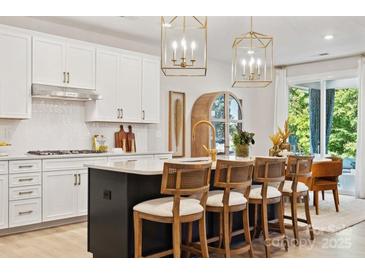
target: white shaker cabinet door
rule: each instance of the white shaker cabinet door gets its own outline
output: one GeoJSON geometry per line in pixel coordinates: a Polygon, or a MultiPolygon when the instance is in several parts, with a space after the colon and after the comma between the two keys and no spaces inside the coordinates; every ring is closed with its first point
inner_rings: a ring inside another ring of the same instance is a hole
{"type": "Polygon", "coordinates": [[[0,110],[0,118],[20,118],[18,119],[30,118],[31,112],[31,37],[20,33],[0,30],[0,110]]]}
{"type": "Polygon", "coordinates": [[[88,207],[88,174],[87,170],[82,170],[78,173],[79,178],[78,185],[78,196],[77,194],[78,202],[78,208],[77,215],[81,216],[83,215],[87,215],[88,207]]]}
{"type": "Polygon", "coordinates": [[[8,175],[0,175],[0,229],[8,228],[8,175]]]}
{"type": "Polygon", "coordinates": [[[119,58],[119,54],[114,52],[103,51],[99,50],[101,51],[97,51],[97,57],[96,64],[97,62],[96,75],[96,92],[102,96],[102,99],[94,102],[89,102],[95,106],[93,110],[94,120],[99,120],[103,121],[106,120],[115,120],[120,118],[120,106],[117,101],[118,95],[118,86],[119,76],[118,72],[119,58]]]}
{"type": "Polygon", "coordinates": [[[157,59],[147,58],[143,58],[142,80],[143,78],[142,87],[142,120],[145,122],[154,123],[158,123],[160,119],[160,61],[157,59]]]}
{"type": "Polygon", "coordinates": [[[68,44],[67,49],[66,69],[67,73],[67,86],[75,88],[91,89],[95,89],[95,48],[81,44],[68,44]]]}
{"type": "Polygon", "coordinates": [[[48,38],[34,37],[33,40],[33,83],[48,85],[59,86],[65,86],[67,78],[66,77],[66,44],[64,41],[55,39],[48,38]]]}
{"type": "Polygon", "coordinates": [[[122,115],[122,120],[129,122],[139,122],[142,120],[141,99],[142,77],[141,68],[142,70],[142,59],[140,56],[128,55],[122,55],[120,59],[120,89],[118,101],[121,107],[122,115]]]}
{"type": "Polygon", "coordinates": [[[45,172],[43,175],[43,221],[48,221],[77,216],[77,171],[56,171],[54,172],[45,172]]]}

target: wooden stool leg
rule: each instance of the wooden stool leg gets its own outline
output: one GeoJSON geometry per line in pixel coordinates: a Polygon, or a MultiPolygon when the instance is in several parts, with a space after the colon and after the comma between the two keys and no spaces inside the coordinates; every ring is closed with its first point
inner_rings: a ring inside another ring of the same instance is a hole
{"type": "Polygon", "coordinates": [[[316,211],[316,215],[319,215],[319,202],[318,195],[318,191],[314,191],[314,204],[316,211]]]}
{"type": "MultiPolygon", "coordinates": [[[[187,244],[189,247],[192,243],[193,227],[193,222],[189,222],[191,223],[188,223],[187,240],[187,244]]],[[[186,253],[186,257],[189,258],[191,254],[190,251],[187,251],[186,253]]]]}
{"type": "Polygon", "coordinates": [[[309,194],[307,191],[307,195],[304,196],[305,209],[306,219],[307,223],[309,227],[310,237],[311,240],[314,240],[314,234],[311,219],[309,205],[309,194]]]}
{"type": "Polygon", "coordinates": [[[134,219],[134,254],[135,258],[141,258],[142,256],[142,220],[140,217],[138,212],[134,211],[133,215],[134,219]]]}
{"type": "Polygon", "coordinates": [[[206,222],[205,215],[204,213],[202,217],[199,221],[199,238],[201,247],[202,257],[205,258],[209,258],[208,245],[207,241],[206,228],[206,222]]]}
{"type": "Polygon", "coordinates": [[[232,211],[229,215],[229,235],[230,243],[231,245],[232,237],[233,221],[233,215],[232,211]]]}
{"type": "Polygon", "coordinates": [[[223,244],[223,212],[220,212],[219,215],[219,225],[220,223],[219,230],[219,237],[218,248],[221,248],[223,244]]]}
{"type": "Polygon", "coordinates": [[[180,222],[176,221],[174,221],[173,224],[173,252],[174,258],[180,258],[181,256],[181,226],[180,222]]]}
{"type": "Polygon", "coordinates": [[[299,243],[299,235],[298,228],[297,211],[297,197],[294,192],[291,197],[291,212],[292,216],[291,216],[293,228],[294,235],[295,241],[295,243],[298,247],[299,243]]]}
{"type": "Polygon", "coordinates": [[[271,241],[269,237],[268,220],[267,209],[267,205],[266,203],[262,203],[262,216],[261,220],[263,232],[264,239],[265,245],[265,253],[267,258],[271,257],[270,256],[270,251],[271,241]]]}
{"type": "Polygon", "coordinates": [[[244,235],[246,243],[250,246],[249,253],[249,254],[251,258],[254,257],[250,232],[249,221],[248,211],[247,206],[243,211],[243,221],[244,235]]]}
{"type": "Polygon", "coordinates": [[[258,232],[258,205],[256,204],[254,204],[254,223],[253,238],[258,237],[258,234],[257,236],[258,232]]]}
{"type": "Polygon", "coordinates": [[[224,242],[225,254],[226,258],[229,258],[230,256],[230,245],[229,221],[229,215],[228,208],[223,210],[223,232],[224,242]]]}
{"type": "Polygon", "coordinates": [[[283,235],[285,235],[284,238],[284,246],[286,251],[288,251],[288,240],[286,236],[285,227],[284,218],[284,207],[283,196],[282,198],[278,206],[277,205],[278,213],[277,211],[278,216],[278,220],[280,232],[283,235]]]}
{"type": "Polygon", "coordinates": [[[325,192],[326,191],[322,190],[322,200],[325,200],[325,192]]]}
{"type": "Polygon", "coordinates": [[[339,212],[339,206],[338,197],[339,197],[337,188],[333,190],[334,201],[335,203],[336,212],[339,212]]]}

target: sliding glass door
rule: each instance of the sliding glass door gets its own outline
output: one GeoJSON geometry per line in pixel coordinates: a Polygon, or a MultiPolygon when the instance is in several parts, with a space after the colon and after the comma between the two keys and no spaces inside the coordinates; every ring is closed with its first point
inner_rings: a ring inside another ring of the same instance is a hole
{"type": "Polygon", "coordinates": [[[289,99],[288,110],[290,125],[290,129],[293,133],[289,140],[292,147],[293,151],[300,152],[306,154],[313,154],[319,157],[323,157],[334,155],[343,158],[343,176],[341,176],[339,188],[341,193],[353,195],[354,191],[354,179],[356,151],[357,131],[357,127],[358,83],[357,78],[343,78],[327,80],[323,79],[317,81],[291,84],[289,87],[289,99]]]}

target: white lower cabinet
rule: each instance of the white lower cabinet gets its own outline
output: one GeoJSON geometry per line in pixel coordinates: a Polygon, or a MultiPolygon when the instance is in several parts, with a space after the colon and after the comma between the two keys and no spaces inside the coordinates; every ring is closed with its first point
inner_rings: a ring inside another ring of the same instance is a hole
{"type": "Polygon", "coordinates": [[[88,172],[86,168],[85,170],[79,171],[79,182],[77,192],[77,215],[81,216],[86,215],[87,215],[88,209],[88,172]]]}
{"type": "Polygon", "coordinates": [[[8,228],[8,175],[0,175],[0,229],[8,228]]]}
{"type": "MultiPolygon", "coordinates": [[[[78,201],[80,195],[83,200],[85,194],[79,189],[82,187],[84,191],[85,180],[85,170],[69,170],[67,171],[61,171],[45,172],[43,175],[43,221],[49,221],[77,216],[83,214],[79,214],[79,203],[84,204],[78,201]],[[84,175],[82,178],[81,175],[84,175]]],[[[81,210],[86,211],[83,207],[81,210]]]]}
{"type": "Polygon", "coordinates": [[[34,224],[41,222],[41,201],[40,197],[35,199],[30,199],[14,201],[9,201],[9,228],[20,226],[34,224]]]}

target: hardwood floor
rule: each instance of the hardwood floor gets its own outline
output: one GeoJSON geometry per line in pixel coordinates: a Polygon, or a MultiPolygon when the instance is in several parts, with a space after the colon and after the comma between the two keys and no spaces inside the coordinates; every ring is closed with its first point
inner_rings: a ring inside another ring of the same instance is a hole
{"type": "MultiPolygon", "coordinates": [[[[92,255],[86,251],[87,235],[87,228],[86,223],[79,223],[31,232],[1,237],[0,238],[0,257],[13,257],[20,258],[29,257],[33,258],[37,257],[66,258],[72,257],[83,258],[88,258],[92,255]]],[[[272,257],[365,257],[365,221],[354,226],[333,234],[324,233],[316,234],[314,242],[309,241],[309,233],[303,232],[300,233],[302,244],[298,247],[291,244],[287,253],[283,249],[273,248],[272,253],[272,257]]],[[[264,257],[262,238],[253,240],[253,246],[256,257],[264,257]]],[[[289,238],[293,239],[291,232],[287,230],[289,238]]]]}

